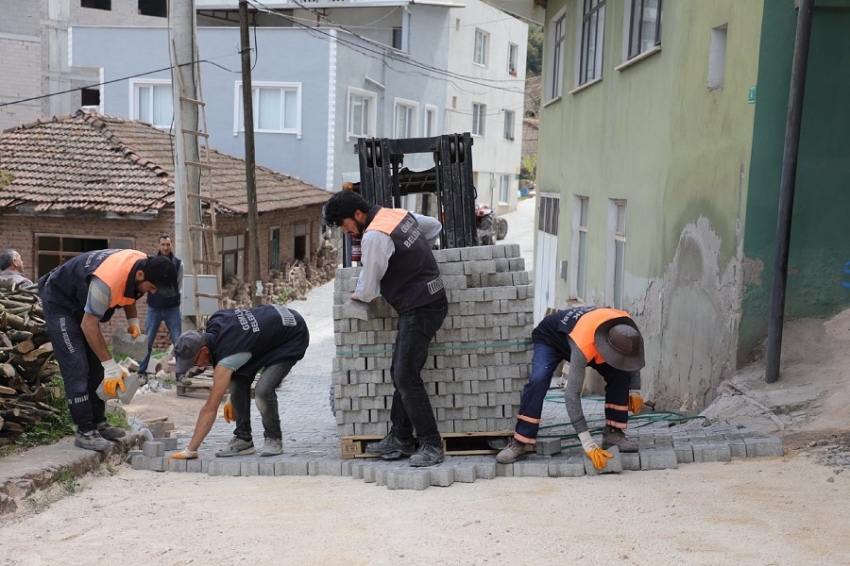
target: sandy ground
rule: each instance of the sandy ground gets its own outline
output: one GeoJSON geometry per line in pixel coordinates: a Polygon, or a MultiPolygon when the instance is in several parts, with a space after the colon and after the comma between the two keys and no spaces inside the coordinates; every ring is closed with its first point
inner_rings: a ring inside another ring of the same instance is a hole
{"type": "MultiPolygon", "coordinates": [[[[136,471],[125,465],[76,480],[60,482],[31,502],[28,510],[0,520],[0,566],[110,563],[114,564],[485,565],[515,564],[650,565],[850,565],[850,469],[820,465],[820,454],[809,443],[848,430],[850,398],[848,311],[828,322],[800,322],[786,331],[782,379],[775,385],[762,383],[757,365],[742,373],[722,390],[711,419],[745,424],[786,437],[786,457],[686,465],[674,470],[574,478],[503,478],[417,492],[390,490],[347,477],[228,477],[136,471]]],[[[127,408],[141,418],[169,415],[183,438],[193,427],[204,396],[178,398],[173,391],[138,397],[127,408]]]]}

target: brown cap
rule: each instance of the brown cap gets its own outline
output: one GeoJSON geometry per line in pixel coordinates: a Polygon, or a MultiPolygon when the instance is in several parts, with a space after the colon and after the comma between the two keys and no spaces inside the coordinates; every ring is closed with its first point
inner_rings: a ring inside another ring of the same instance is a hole
{"type": "Polygon", "coordinates": [[[617,369],[625,371],[634,371],[642,369],[645,365],[645,356],[642,336],[633,320],[628,317],[618,317],[604,322],[597,329],[594,335],[594,343],[599,353],[607,364],[617,369]]]}

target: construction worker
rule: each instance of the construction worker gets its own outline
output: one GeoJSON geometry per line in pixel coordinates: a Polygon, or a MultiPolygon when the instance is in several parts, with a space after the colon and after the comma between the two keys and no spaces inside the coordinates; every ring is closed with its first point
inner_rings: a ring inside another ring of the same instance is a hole
{"type": "Polygon", "coordinates": [[[125,436],[125,430],[108,425],[105,415],[105,402],[95,394],[102,381],[105,392],[111,396],[127,389],[123,380],[128,374],[112,357],[98,323],[109,321],[117,307],[123,307],[128,323],[128,332],[135,338],[141,335],[135,301],[147,292],[172,296],[177,293],[177,275],[173,265],[167,258],[150,256],[135,250],[109,249],[87,252],[72,258],[39,279],[38,284],[48,331],[64,382],[71,416],[77,428],[75,443],[77,447],[99,451],[108,450],[113,446],[109,441],[125,436]]]}
{"type": "MultiPolygon", "coordinates": [[[[147,338],[147,355],[139,364],[139,376],[146,379],[152,350],[160,325],[165,322],[173,345],[182,332],[180,304],[181,297],[179,293],[172,297],[164,297],[158,294],[147,294],[147,308],[145,324],[145,331],[147,338]]],[[[183,268],[181,260],[172,254],[173,245],[171,237],[166,233],[159,236],[159,251],[157,255],[168,258],[174,265],[177,272],[178,287],[182,284],[183,274],[183,268]]],[[[184,376],[178,372],[176,376],[178,383],[183,383],[184,376]]]]}
{"type": "Polygon", "coordinates": [[[216,457],[228,457],[255,453],[250,418],[251,386],[258,371],[263,368],[255,387],[255,401],[261,416],[264,429],[264,445],[261,451],[262,456],[280,455],[283,450],[282,435],[276,390],[296,363],[303,358],[309,344],[309,332],[303,317],[295,311],[279,305],[265,305],[247,309],[220,310],[211,316],[205,331],[187,331],[180,336],[175,347],[178,358],[177,373],[183,375],[193,367],[202,368],[213,365],[213,385],[206,403],[201,408],[193,434],[186,449],[172,456],[177,459],[197,459],[197,451],[213,425],[223,397],[230,387],[230,399],[224,406],[224,417],[227,422],[236,421],[236,430],[228,446],[216,453],[216,457]]]}
{"type": "Polygon", "coordinates": [[[332,195],[325,207],[324,218],[328,225],[341,227],[344,233],[361,237],[361,271],[352,300],[370,303],[381,295],[398,312],[397,339],[390,370],[395,389],[390,414],[392,429],[382,441],[365,445],[367,452],[380,454],[384,459],[396,459],[409,455],[409,465],[419,467],[430,466],[444,461],[445,456],[434,413],[420,373],[427,358],[428,346],[447,315],[448,303],[439,270],[430,245],[439,236],[442,226],[436,219],[412,213],[405,210],[371,206],[358,193],[343,191],[332,195]],[[413,438],[414,429],[419,443],[418,451],[413,438]]]}
{"type": "Polygon", "coordinates": [[[518,417],[514,436],[496,458],[498,463],[511,463],[524,458],[526,445],[535,445],[541,420],[542,407],[554,370],[565,359],[570,367],[565,390],[566,408],[572,424],[585,451],[596,469],[604,468],[612,454],[604,449],[615,446],[622,452],[637,452],[637,444],[625,436],[629,409],[636,415],[644,403],[636,389],[640,389],[640,370],[645,366],[643,339],[634,321],[626,312],[610,308],[587,306],[558,311],[545,317],[532,332],[534,347],[531,375],[522,392],[518,417]],[[605,427],[600,448],[590,434],[582,409],[580,397],[587,365],[593,368],[605,379],[605,427]]]}
{"type": "Polygon", "coordinates": [[[24,276],[23,271],[23,261],[19,253],[12,248],[0,253],[0,279],[5,278],[11,279],[20,285],[31,285],[32,281],[24,276]]]}

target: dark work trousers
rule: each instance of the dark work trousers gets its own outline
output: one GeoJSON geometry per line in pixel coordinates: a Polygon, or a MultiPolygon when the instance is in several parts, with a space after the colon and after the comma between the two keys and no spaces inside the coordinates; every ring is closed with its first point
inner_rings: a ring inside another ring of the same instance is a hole
{"type": "Polygon", "coordinates": [[[390,370],[395,389],[390,413],[393,434],[399,439],[406,440],[412,438],[414,429],[420,443],[443,447],[432,407],[420,373],[426,361],[429,344],[442,324],[447,314],[448,305],[445,300],[415,309],[407,314],[398,314],[397,339],[390,370]]]}
{"type": "Polygon", "coordinates": [[[96,395],[96,390],[104,378],[103,366],[89,345],[81,329],[81,320],[45,300],[45,292],[41,293],[48,332],[64,383],[66,396],[72,419],[80,432],[88,432],[95,429],[97,424],[106,421],[105,412],[105,402],[96,395]]]}
{"type": "MultiPolygon", "coordinates": [[[[264,437],[273,439],[282,440],[282,434],[277,395],[276,391],[298,360],[289,358],[264,368],[255,387],[255,402],[260,413],[264,430],[264,437]]],[[[237,425],[233,435],[243,440],[252,441],[251,413],[250,408],[250,397],[252,378],[234,375],[231,385],[231,392],[230,399],[237,425]]]]}

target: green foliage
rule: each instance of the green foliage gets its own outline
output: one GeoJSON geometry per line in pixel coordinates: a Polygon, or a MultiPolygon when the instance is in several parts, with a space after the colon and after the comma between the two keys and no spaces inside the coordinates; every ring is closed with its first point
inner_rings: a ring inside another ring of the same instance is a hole
{"type": "Polygon", "coordinates": [[[67,494],[74,494],[80,486],[77,477],[73,471],[68,469],[62,472],[57,480],[57,482],[67,494]]]}
{"type": "Polygon", "coordinates": [[[533,24],[529,24],[529,28],[527,48],[527,73],[531,75],[538,76],[542,74],[542,61],[544,34],[542,26],[533,24]]]}
{"type": "Polygon", "coordinates": [[[292,290],[288,287],[284,287],[282,291],[278,294],[276,304],[282,305],[287,303],[291,301],[292,290]]]}
{"type": "Polygon", "coordinates": [[[521,171],[520,178],[523,179],[532,180],[536,179],[537,158],[537,154],[528,154],[530,155],[523,156],[521,160],[521,171]]]}
{"type": "Polygon", "coordinates": [[[75,427],[70,414],[65,396],[64,383],[60,377],[55,377],[49,387],[51,394],[42,401],[61,411],[52,419],[43,421],[35,425],[24,434],[22,445],[28,447],[55,443],[64,437],[75,434],[75,427]]]}

